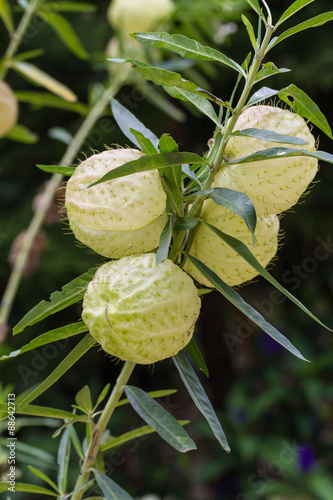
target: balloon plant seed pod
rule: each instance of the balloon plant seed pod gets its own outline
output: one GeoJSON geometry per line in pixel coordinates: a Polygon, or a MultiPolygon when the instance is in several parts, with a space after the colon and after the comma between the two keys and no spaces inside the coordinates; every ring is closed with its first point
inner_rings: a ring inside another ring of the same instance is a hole
{"type": "Polygon", "coordinates": [[[113,0],[108,8],[107,15],[110,25],[116,30],[126,33],[151,31],[155,29],[161,22],[169,17],[173,11],[174,7],[172,0],[113,0]]]}
{"type": "Polygon", "coordinates": [[[174,356],[190,341],[200,310],[201,303],[197,289],[191,277],[168,259],[157,265],[154,252],[136,256],[124,257],[119,260],[106,263],[98,269],[84,296],[82,317],[94,339],[101,345],[104,351],[123,360],[144,364],[150,364],[174,356]]]}
{"type": "MultiPolygon", "coordinates": [[[[290,157],[238,164],[226,165],[217,173],[213,187],[227,187],[247,194],[253,203],[258,213],[263,214],[278,214],[289,209],[295,205],[315,176],[318,169],[318,160],[314,158],[303,156],[290,157]]],[[[264,141],[253,137],[233,136],[229,139],[225,152],[225,161],[240,159],[265,149],[283,147],[283,148],[302,149],[312,152],[316,150],[315,139],[303,118],[293,112],[276,107],[264,105],[248,107],[240,116],[233,131],[253,128],[266,130],[303,139],[307,143],[301,145],[264,141]]]]}
{"type": "Polygon", "coordinates": [[[144,154],[134,149],[112,149],[92,156],[81,163],[67,183],[65,201],[65,205],[70,226],[78,240],[102,255],[110,258],[114,258],[151,251],[158,246],[159,238],[166,220],[165,210],[166,204],[166,196],[157,170],[133,174],[104,182],[86,189],[88,185],[99,179],[109,171],[131,161],[136,160],[144,154]]]}
{"type": "MultiPolygon", "coordinates": [[[[255,234],[258,241],[252,249],[252,235],[243,219],[230,210],[222,206],[217,205],[210,199],[205,205],[203,216],[204,220],[221,231],[245,243],[262,266],[266,267],[277,252],[278,244],[279,220],[276,215],[258,216],[255,234]]],[[[256,277],[259,273],[204,223],[199,223],[191,246],[190,253],[214,271],[222,280],[232,287],[237,286],[256,277]]],[[[184,268],[197,282],[209,287],[213,287],[209,280],[205,278],[192,262],[186,260],[184,268]]]]}
{"type": "Polygon", "coordinates": [[[0,137],[5,136],[17,122],[18,116],[18,102],[16,96],[6,82],[0,80],[0,137]]]}

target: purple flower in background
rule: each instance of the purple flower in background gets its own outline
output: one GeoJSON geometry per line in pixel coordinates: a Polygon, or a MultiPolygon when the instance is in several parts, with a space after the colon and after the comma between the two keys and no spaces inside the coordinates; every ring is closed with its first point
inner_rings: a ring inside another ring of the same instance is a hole
{"type": "Polygon", "coordinates": [[[282,346],[268,335],[264,334],[265,335],[260,335],[259,340],[259,348],[262,353],[270,356],[278,354],[285,349],[284,348],[283,346],[282,346]]]}
{"type": "Polygon", "coordinates": [[[299,469],[301,473],[306,474],[314,469],[317,465],[317,461],[312,448],[307,444],[305,443],[301,443],[298,447],[298,451],[297,460],[299,469]]]}

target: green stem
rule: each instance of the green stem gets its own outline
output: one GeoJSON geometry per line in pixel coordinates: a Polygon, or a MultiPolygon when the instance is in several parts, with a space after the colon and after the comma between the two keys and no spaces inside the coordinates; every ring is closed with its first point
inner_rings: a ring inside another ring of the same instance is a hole
{"type": "Polygon", "coordinates": [[[40,6],[44,0],[32,0],[28,5],[25,11],[15,32],[12,34],[10,42],[4,56],[2,66],[0,70],[0,79],[4,79],[6,75],[9,68],[10,62],[16,53],[21,43],[29,25],[33,17],[40,6]]]}
{"type": "Polygon", "coordinates": [[[116,382],[109,399],[93,431],[89,446],[82,466],[81,471],[76,483],[74,490],[81,489],[72,495],[71,500],[81,500],[82,496],[89,487],[84,488],[88,481],[91,471],[97,455],[102,437],[119,400],[135,366],[134,362],[126,361],[116,382]]]}
{"type": "MultiPolygon", "coordinates": [[[[16,260],[0,305],[0,322],[7,323],[22,277],[24,267],[37,233],[43,223],[44,218],[47,211],[63,178],[60,174],[54,174],[48,183],[38,210],[33,217],[27,230],[24,238],[22,246],[17,256],[16,260]]],[[[127,70],[118,74],[93,107],[81,125],[66,151],[60,162],[61,165],[67,165],[72,163],[75,159],[86,138],[97,120],[103,113],[111,97],[115,95],[125,82],[128,74],[127,70]]]]}

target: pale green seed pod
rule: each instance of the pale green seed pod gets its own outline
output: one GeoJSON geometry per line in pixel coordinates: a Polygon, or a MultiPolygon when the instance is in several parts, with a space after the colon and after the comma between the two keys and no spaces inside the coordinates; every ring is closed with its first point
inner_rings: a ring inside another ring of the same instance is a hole
{"type": "Polygon", "coordinates": [[[18,116],[18,101],[15,95],[9,86],[4,81],[0,80],[0,137],[5,136],[17,122],[18,116]]]}
{"type": "Polygon", "coordinates": [[[110,258],[114,258],[151,251],[158,246],[159,238],[166,220],[165,210],[166,204],[166,196],[157,170],[133,174],[102,183],[87,189],[83,189],[91,183],[99,179],[109,171],[126,163],[137,159],[144,154],[134,149],[113,149],[90,157],[79,165],[67,183],[65,205],[70,226],[78,240],[102,255],[110,258]]]}
{"type": "MultiPolygon", "coordinates": [[[[279,220],[276,215],[258,216],[256,231],[257,244],[252,249],[252,236],[243,219],[230,210],[216,204],[211,200],[204,205],[203,218],[210,224],[227,234],[243,242],[247,246],[263,267],[266,267],[277,252],[278,244],[279,220]]],[[[189,253],[198,259],[211,269],[225,282],[232,287],[237,286],[252,279],[258,275],[257,271],[251,266],[236,252],[207,226],[201,222],[198,227],[189,253]]],[[[188,259],[183,267],[196,281],[208,287],[214,287],[188,259]]]]}
{"type": "Polygon", "coordinates": [[[110,5],[107,12],[108,21],[113,28],[124,32],[124,33],[152,31],[164,20],[168,18],[173,11],[174,7],[172,0],[113,0],[110,5]]]}
{"type": "MultiPolygon", "coordinates": [[[[302,156],[277,159],[240,164],[229,165],[221,169],[216,176],[213,187],[226,187],[247,194],[253,203],[258,213],[263,214],[278,214],[289,209],[295,205],[315,176],[318,169],[318,161],[313,158],[302,156]]],[[[241,114],[233,130],[240,130],[248,128],[255,128],[269,130],[281,134],[294,136],[304,140],[308,143],[304,145],[297,145],[264,141],[255,138],[234,136],[228,142],[225,154],[227,160],[233,160],[247,156],[264,149],[282,147],[297,149],[304,149],[314,153],[316,147],[314,138],[304,119],[291,111],[264,105],[260,105],[248,108],[241,114]]]]}
{"type": "Polygon", "coordinates": [[[156,256],[153,252],[143,255],[124,257],[117,261],[108,262],[98,269],[84,296],[82,317],[92,336],[102,347],[104,351],[120,359],[141,364],[150,364],[176,355],[191,339],[200,310],[201,301],[193,281],[187,274],[169,260],[156,265],[156,256]]]}

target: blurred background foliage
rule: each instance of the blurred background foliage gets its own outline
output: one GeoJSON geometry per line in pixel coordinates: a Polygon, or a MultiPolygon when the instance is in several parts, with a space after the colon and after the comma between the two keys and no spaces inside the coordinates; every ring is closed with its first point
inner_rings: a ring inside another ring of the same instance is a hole
{"type": "MultiPolygon", "coordinates": [[[[333,336],[310,320],[290,303],[277,299],[268,283],[259,279],[239,290],[244,299],[262,311],[301,351],[312,363],[303,363],[292,356],[239,316],[238,312],[216,292],[205,296],[196,338],[204,355],[211,377],[201,380],[221,418],[232,452],[228,456],[217,444],[183,388],[172,364],[168,360],[153,367],[137,367],[131,382],[147,390],[177,387],[178,393],[163,401],[175,417],[193,421],[186,427],[199,446],[197,451],[181,456],[155,436],[134,442],[106,454],[107,466],[114,479],[133,495],[142,496],[150,492],[165,500],[333,500],[333,405],[333,336]]],[[[282,218],[281,248],[270,272],[327,324],[333,326],[332,310],[333,294],[332,197],[333,174],[331,166],[323,164],[307,197],[282,218]]],[[[66,146],[50,136],[50,129],[60,127],[74,134],[80,119],[76,113],[60,109],[34,106],[20,102],[19,122],[37,133],[40,140],[32,145],[0,139],[0,185],[1,225],[0,229],[1,289],[5,289],[10,271],[9,256],[13,240],[30,223],[33,199],[49,177],[35,166],[58,162],[66,146]]],[[[34,63],[73,89],[82,103],[95,94],[108,75],[103,52],[113,33],[106,20],[107,1],[97,0],[95,12],[67,15],[90,57],[80,61],[61,43],[46,24],[20,48],[25,51],[43,48],[45,52],[34,63]]],[[[292,72],[277,77],[268,84],[278,89],[293,82],[310,95],[333,125],[333,38],[332,23],[324,27],[298,34],[272,51],[271,58],[277,66],[291,68],[292,72]]],[[[22,282],[10,320],[11,327],[35,304],[91,266],[103,262],[98,256],[79,247],[64,223],[43,226],[47,246],[34,273],[22,282]]],[[[240,19],[241,11],[255,22],[255,17],[242,0],[178,0],[174,21],[165,27],[175,33],[182,33],[218,47],[236,61],[242,62],[250,50],[246,30],[240,19]]],[[[211,122],[180,103],[167,98],[179,111],[166,113],[155,107],[135,84],[121,89],[116,97],[158,135],[169,132],[185,151],[204,152],[213,130],[211,122]]],[[[96,399],[105,384],[115,380],[119,366],[94,348],[49,391],[39,398],[38,403],[70,410],[76,393],[87,383],[96,399]]],[[[8,391],[19,393],[43,380],[61,360],[75,342],[70,340],[30,353],[1,365],[0,399],[6,401],[8,391]]],[[[21,481],[35,483],[39,480],[28,471],[28,463],[55,475],[58,438],[51,439],[53,421],[18,418],[20,428],[17,452],[21,481]]],[[[216,95],[228,100],[235,82],[235,73],[206,63],[184,69],[184,75],[213,90],[216,95]]],[[[78,159],[94,150],[103,151],[104,145],[128,143],[109,115],[96,124],[78,159]]],[[[8,336],[0,348],[3,355],[38,334],[79,319],[80,307],[74,306],[24,333],[24,338],[8,336]]],[[[138,417],[126,407],[115,412],[112,433],[117,434],[139,425],[138,417]]],[[[297,22],[331,9],[330,0],[315,1],[297,15],[297,22]]],[[[32,89],[31,85],[13,72],[5,79],[16,92],[32,89]]],[[[291,2],[270,0],[275,21],[291,2]]],[[[8,33],[0,25],[0,46],[3,53],[8,43],[8,33]]],[[[333,153],[332,143],[322,135],[319,148],[333,153]]],[[[6,453],[0,453],[0,472],[6,475],[6,453]]],[[[71,474],[75,480],[78,470],[78,459],[73,459],[71,474]]],[[[28,494],[15,493],[15,499],[29,498],[28,494]]],[[[22,15],[17,8],[15,22],[22,15]]]]}

